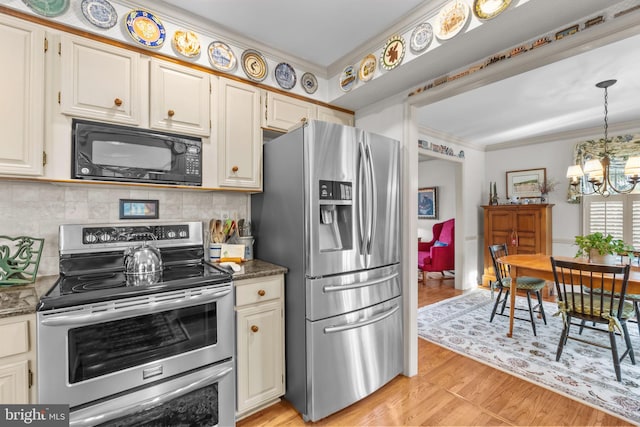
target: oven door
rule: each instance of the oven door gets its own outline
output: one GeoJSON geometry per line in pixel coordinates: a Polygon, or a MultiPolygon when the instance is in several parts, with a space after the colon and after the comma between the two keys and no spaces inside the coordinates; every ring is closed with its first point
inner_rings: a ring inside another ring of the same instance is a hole
{"type": "Polygon", "coordinates": [[[38,333],[39,401],[43,403],[66,403],[73,407],[164,379],[233,357],[234,350],[233,286],[228,284],[214,285],[91,304],[83,306],[38,312],[38,333]]]}
{"type": "Polygon", "coordinates": [[[234,400],[235,392],[233,362],[229,361],[211,366],[137,390],[97,404],[79,409],[70,413],[70,426],[98,426],[102,427],[141,426],[176,426],[180,425],[201,426],[235,426],[234,400]]]}

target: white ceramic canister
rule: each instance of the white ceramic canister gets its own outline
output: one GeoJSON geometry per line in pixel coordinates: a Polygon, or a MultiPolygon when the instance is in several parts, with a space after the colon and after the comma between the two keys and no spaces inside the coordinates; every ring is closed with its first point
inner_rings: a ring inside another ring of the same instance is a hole
{"type": "Polygon", "coordinates": [[[239,237],[239,243],[245,245],[245,249],[244,258],[246,260],[252,260],[253,258],[253,246],[254,240],[253,236],[245,236],[243,237],[239,237]]]}
{"type": "Polygon", "coordinates": [[[221,254],[221,250],[222,244],[218,243],[211,243],[209,246],[209,253],[210,261],[213,262],[217,262],[220,260],[221,254]]]}

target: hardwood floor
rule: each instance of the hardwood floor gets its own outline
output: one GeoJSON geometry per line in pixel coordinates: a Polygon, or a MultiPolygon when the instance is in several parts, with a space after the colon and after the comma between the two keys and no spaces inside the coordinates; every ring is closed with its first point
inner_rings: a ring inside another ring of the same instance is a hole
{"type": "MultiPolygon", "coordinates": [[[[301,426],[305,425],[334,426],[541,426],[563,425],[572,426],[621,426],[632,425],[610,415],[503,372],[450,351],[419,338],[419,374],[413,377],[399,376],[370,396],[333,415],[314,423],[304,423],[300,414],[285,400],[237,422],[237,427],[270,426],[301,426]]],[[[453,279],[429,279],[426,285],[419,284],[419,307],[461,294],[453,288],[453,279]]]]}

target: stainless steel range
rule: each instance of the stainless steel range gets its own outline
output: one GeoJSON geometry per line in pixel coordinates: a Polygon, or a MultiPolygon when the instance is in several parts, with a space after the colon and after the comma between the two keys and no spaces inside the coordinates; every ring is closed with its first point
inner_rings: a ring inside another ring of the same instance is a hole
{"type": "Polygon", "coordinates": [[[37,311],[39,402],[69,404],[71,425],[111,426],[122,425],[173,425],[184,424],[198,426],[235,425],[234,335],[233,288],[229,274],[203,261],[203,235],[201,222],[184,223],[74,225],[60,226],[60,277],[48,293],[41,298],[37,311]],[[159,275],[150,276],[155,280],[132,280],[125,269],[124,256],[142,245],[144,240],[159,250],[162,268],[159,275]]]}

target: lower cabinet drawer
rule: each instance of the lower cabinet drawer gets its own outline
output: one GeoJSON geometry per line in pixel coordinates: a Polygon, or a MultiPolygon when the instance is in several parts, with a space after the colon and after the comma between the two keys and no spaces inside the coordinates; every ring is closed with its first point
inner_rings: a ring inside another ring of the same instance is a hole
{"type": "Polygon", "coordinates": [[[29,351],[29,328],[28,321],[24,320],[0,325],[0,336],[2,339],[2,346],[0,346],[0,357],[4,357],[27,352],[29,351]]]}
{"type": "Polygon", "coordinates": [[[283,281],[282,276],[269,276],[252,279],[242,280],[235,282],[236,290],[236,306],[240,307],[240,306],[268,301],[281,298],[283,291],[283,281]]]}

